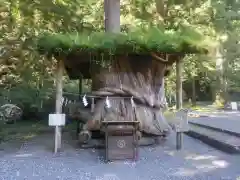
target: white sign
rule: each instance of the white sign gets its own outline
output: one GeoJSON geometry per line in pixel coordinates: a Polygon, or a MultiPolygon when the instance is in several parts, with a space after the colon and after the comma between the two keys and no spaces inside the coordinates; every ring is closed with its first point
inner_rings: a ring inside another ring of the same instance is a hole
{"type": "Polygon", "coordinates": [[[66,115],[64,114],[49,114],[49,126],[64,126],[65,124],[66,115]]]}
{"type": "Polygon", "coordinates": [[[238,102],[231,102],[232,111],[233,110],[238,110],[237,103],[238,102]]]}
{"type": "Polygon", "coordinates": [[[188,110],[181,109],[180,111],[176,112],[175,116],[176,115],[175,119],[176,117],[176,131],[179,132],[187,132],[189,130],[188,119],[188,110]]]}

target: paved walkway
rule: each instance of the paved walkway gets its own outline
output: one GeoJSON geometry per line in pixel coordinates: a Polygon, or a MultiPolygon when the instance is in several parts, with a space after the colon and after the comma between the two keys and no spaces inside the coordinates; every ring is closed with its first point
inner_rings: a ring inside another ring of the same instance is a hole
{"type": "Polygon", "coordinates": [[[187,136],[184,137],[184,149],[180,151],[175,151],[175,136],[173,133],[167,141],[157,147],[151,148],[147,147],[141,148],[139,161],[135,162],[117,162],[106,164],[102,162],[102,156],[95,150],[77,150],[70,146],[65,146],[65,151],[58,156],[54,156],[39,143],[30,142],[26,143],[18,150],[10,152],[4,152],[0,153],[0,180],[85,180],[185,180],[236,180],[240,175],[240,170],[239,166],[240,162],[240,156],[227,155],[187,136]]]}
{"type": "MultiPolygon", "coordinates": [[[[240,134],[240,112],[219,112],[218,111],[214,112],[202,113],[205,115],[207,115],[207,117],[191,118],[189,118],[189,122],[190,121],[206,125],[213,127],[219,128],[238,133],[240,134]]],[[[200,112],[199,114],[201,114],[200,112]]]]}

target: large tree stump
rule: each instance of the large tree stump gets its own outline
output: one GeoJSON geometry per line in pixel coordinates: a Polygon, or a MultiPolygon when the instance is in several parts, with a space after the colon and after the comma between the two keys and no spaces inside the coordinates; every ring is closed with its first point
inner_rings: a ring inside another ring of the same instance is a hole
{"type": "Polygon", "coordinates": [[[164,106],[164,89],[163,80],[165,71],[167,66],[159,61],[153,60],[151,56],[135,55],[130,56],[124,56],[112,57],[111,66],[106,68],[100,68],[94,76],[92,80],[93,84],[93,94],[108,97],[111,104],[111,108],[106,108],[105,102],[104,98],[97,101],[95,107],[92,120],[91,127],[86,126],[85,129],[92,130],[96,130],[100,129],[101,123],[103,120],[108,121],[140,121],[140,130],[145,133],[155,135],[167,135],[171,129],[162,113],[164,106]],[[133,97],[136,106],[134,109],[131,105],[130,98],[133,97]],[[123,98],[115,98],[110,96],[118,96],[123,98]]]}

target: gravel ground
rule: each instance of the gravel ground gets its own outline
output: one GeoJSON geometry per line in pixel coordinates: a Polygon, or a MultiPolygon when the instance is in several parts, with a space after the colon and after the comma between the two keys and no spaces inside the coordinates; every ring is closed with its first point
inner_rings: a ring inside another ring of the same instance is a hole
{"type": "MultiPolygon", "coordinates": [[[[77,150],[69,145],[65,145],[64,152],[55,156],[48,150],[42,146],[40,146],[39,140],[34,143],[34,141],[26,143],[19,149],[11,152],[6,150],[0,153],[0,180],[75,180],[185,180],[236,180],[240,175],[240,156],[227,155],[186,136],[184,138],[184,149],[180,151],[175,151],[175,139],[173,134],[166,142],[156,147],[145,147],[140,149],[139,161],[135,162],[127,161],[119,161],[106,164],[102,162],[102,157],[98,150],[88,149],[89,150],[77,149],[77,150]]],[[[41,143],[44,144],[46,139],[41,143]]]]}

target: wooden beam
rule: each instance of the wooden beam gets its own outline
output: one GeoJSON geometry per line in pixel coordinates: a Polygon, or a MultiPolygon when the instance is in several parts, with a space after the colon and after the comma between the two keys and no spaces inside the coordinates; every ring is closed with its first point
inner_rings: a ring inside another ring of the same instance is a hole
{"type": "MultiPolygon", "coordinates": [[[[63,75],[64,65],[62,60],[60,60],[57,65],[56,80],[56,104],[55,108],[56,114],[61,114],[62,112],[62,107],[63,87],[63,83],[62,78],[63,80],[63,75]]],[[[62,135],[61,128],[60,126],[56,126],[55,129],[55,144],[54,153],[58,153],[61,148],[61,137],[62,135]]]]}

